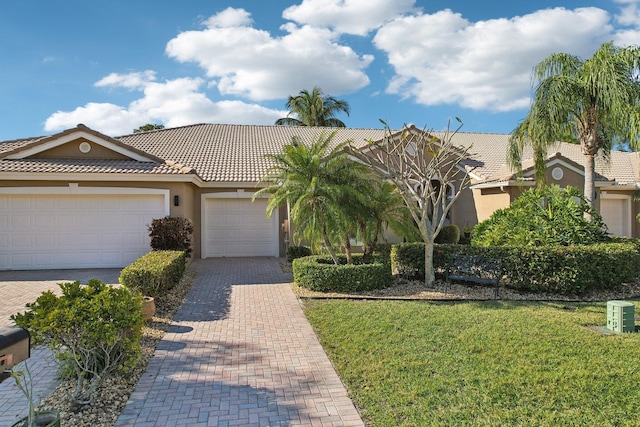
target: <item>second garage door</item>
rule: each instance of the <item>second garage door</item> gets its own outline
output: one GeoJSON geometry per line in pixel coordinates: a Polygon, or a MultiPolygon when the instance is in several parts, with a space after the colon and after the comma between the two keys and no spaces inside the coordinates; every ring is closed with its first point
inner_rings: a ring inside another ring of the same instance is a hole
{"type": "Polygon", "coordinates": [[[251,199],[243,198],[229,199],[221,198],[210,198],[205,200],[203,248],[203,258],[212,257],[274,256],[278,256],[278,244],[277,211],[270,218],[266,218],[267,199],[256,199],[252,203],[251,199]]]}

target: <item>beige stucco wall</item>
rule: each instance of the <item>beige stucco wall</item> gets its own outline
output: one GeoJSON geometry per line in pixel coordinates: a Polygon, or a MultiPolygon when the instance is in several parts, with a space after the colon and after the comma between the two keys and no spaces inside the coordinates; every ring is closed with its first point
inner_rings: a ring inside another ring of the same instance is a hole
{"type": "Polygon", "coordinates": [[[477,222],[475,223],[481,222],[489,218],[494,211],[504,208],[509,206],[512,199],[512,196],[508,188],[488,188],[486,189],[477,189],[469,190],[473,192],[473,200],[475,201],[477,217],[477,222]]]}
{"type": "Polygon", "coordinates": [[[110,149],[105,148],[98,144],[87,140],[83,138],[78,138],[78,139],[62,145],[55,147],[29,157],[34,158],[47,158],[86,159],[123,159],[130,160],[130,157],[125,156],[110,149]],[[88,153],[82,153],[79,148],[82,142],[89,142],[91,149],[88,153]]]}

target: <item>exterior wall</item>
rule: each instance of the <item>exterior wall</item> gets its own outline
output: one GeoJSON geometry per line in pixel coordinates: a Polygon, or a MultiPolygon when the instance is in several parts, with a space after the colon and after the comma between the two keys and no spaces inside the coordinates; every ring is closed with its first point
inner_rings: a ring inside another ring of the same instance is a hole
{"type": "Polygon", "coordinates": [[[129,159],[129,157],[106,148],[96,143],[87,140],[83,138],[78,138],[77,140],[69,142],[34,155],[30,156],[32,158],[46,158],[50,159],[54,158],[81,159],[129,159]],[[91,149],[88,153],[82,153],[79,148],[79,147],[82,142],[90,143],[91,149]]]}
{"type": "MultiPolygon", "coordinates": [[[[246,193],[251,194],[256,191],[256,187],[234,188],[200,188],[191,183],[149,182],[128,181],[124,182],[98,181],[80,181],[76,180],[70,181],[23,181],[5,180],[0,182],[0,187],[68,187],[70,183],[77,183],[79,187],[141,188],[166,189],[170,190],[170,216],[180,216],[189,219],[192,223],[194,229],[192,243],[193,250],[192,256],[195,260],[201,257],[202,232],[201,221],[201,194],[213,193],[236,192],[243,189],[246,193]],[[175,205],[174,196],[178,196],[178,206],[175,205]]],[[[279,229],[279,240],[278,244],[280,256],[284,256],[286,250],[285,237],[285,228],[281,225],[288,216],[286,205],[278,210],[280,224],[279,229]]]]}
{"type": "Polygon", "coordinates": [[[475,197],[476,195],[474,191],[468,188],[465,188],[451,209],[451,222],[457,225],[462,233],[466,227],[472,227],[478,223],[478,214],[475,197]]]}
{"type": "Polygon", "coordinates": [[[289,223],[288,214],[288,210],[287,206],[281,206],[278,211],[280,224],[279,231],[279,256],[284,257],[289,244],[290,237],[288,231],[288,221],[289,223]]]}
{"type": "Polygon", "coordinates": [[[475,202],[477,215],[477,222],[475,223],[481,222],[489,218],[493,212],[499,209],[505,208],[509,206],[513,198],[508,188],[489,188],[485,189],[473,189],[473,198],[475,202]]]}
{"type": "Polygon", "coordinates": [[[549,166],[546,170],[545,177],[546,183],[549,185],[555,184],[563,188],[570,186],[579,188],[582,193],[584,190],[584,175],[581,171],[577,171],[570,167],[570,166],[563,163],[558,163],[549,166]],[[562,178],[555,179],[560,176],[562,178]]]}
{"type": "Polygon", "coordinates": [[[194,250],[192,255],[195,259],[200,257],[199,241],[200,237],[195,230],[200,227],[197,222],[199,219],[199,210],[195,211],[198,213],[198,217],[194,216],[194,199],[193,195],[196,187],[190,183],[127,182],[83,181],[74,180],[72,181],[22,181],[6,180],[0,182],[0,187],[59,187],[63,188],[68,187],[70,183],[78,184],[79,187],[97,187],[120,188],[138,188],[161,189],[168,189],[170,193],[170,216],[182,216],[191,220],[194,226],[193,247],[194,250]],[[174,196],[179,196],[178,206],[174,206],[174,196]]]}

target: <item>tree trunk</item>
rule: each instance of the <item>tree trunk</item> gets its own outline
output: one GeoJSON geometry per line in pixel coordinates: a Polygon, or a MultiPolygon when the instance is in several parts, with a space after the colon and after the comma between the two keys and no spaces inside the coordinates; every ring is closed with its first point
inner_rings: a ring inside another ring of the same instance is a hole
{"type": "MultiPolygon", "coordinates": [[[[585,168],[584,191],[584,196],[592,210],[595,209],[595,156],[592,154],[585,154],[586,157],[585,162],[585,168]]],[[[585,213],[585,217],[588,221],[592,221],[592,217],[590,213],[585,213]]]]}
{"type": "Polygon", "coordinates": [[[377,244],[375,241],[370,241],[365,243],[363,257],[363,264],[367,264],[371,263],[373,257],[373,253],[377,244]]]}
{"type": "Polygon", "coordinates": [[[433,241],[429,242],[425,242],[425,287],[433,287],[435,280],[435,275],[433,265],[433,255],[434,245],[433,241]]]}
{"type": "Polygon", "coordinates": [[[350,240],[348,234],[346,237],[345,235],[343,246],[344,246],[347,259],[347,264],[352,264],[353,262],[351,246],[350,240]]]}
{"type": "Polygon", "coordinates": [[[335,265],[338,265],[339,263],[337,256],[334,249],[331,244],[327,233],[323,226],[322,236],[323,242],[327,250],[328,250],[335,265]]]}

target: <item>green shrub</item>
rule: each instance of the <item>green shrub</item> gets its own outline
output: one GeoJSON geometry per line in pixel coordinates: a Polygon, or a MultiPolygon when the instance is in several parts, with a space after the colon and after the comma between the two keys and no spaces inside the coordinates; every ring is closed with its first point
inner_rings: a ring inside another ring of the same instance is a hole
{"type": "Polygon", "coordinates": [[[472,244],[478,246],[538,246],[584,244],[589,244],[607,241],[607,234],[606,227],[599,213],[591,208],[578,189],[571,187],[562,189],[554,185],[540,189],[531,189],[526,191],[507,208],[498,210],[488,219],[475,226],[472,239],[472,244]],[[590,213],[594,220],[590,221],[585,219],[585,213],[590,213]]]}
{"type": "Polygon", "coordinates": [[[374,255],[379,257],[383,260],[388,261],[390,260],[391,252],[393,244],[387,243],[377,243],[374,249],[374,255]]]}
{"type": "Polygon", "coordinates": [[[76,381],[73,399],[74,405],[84,405],[92,402],[94,393],[105,379],[119,371],[124,371],[135,366],[140,352],[140,341],[143,324],[142,305],[142,295],[125,287],[111,287],[94,278],[84,287],[79,281],[59,284],[63,295],[57,296],[51,291],[44,292],[32,303],[26,305],[27,311],[11,316],[16,325],[27,329],[30,333],[34,343],[47,343],[54,351],[61,364],[62,379],[76,381]]]}
{"type": "Polygon", "coordinates": [[[425,275],[425,248],[424,243],[404,243],[392,245],[390,256],[392,273],[400,275],[408,279],[424,279],[425,275]]]}
{"type": "Polygon", "coordinates": [[[510,248],[503,254],[503,262],[508,286],[522,291],[547,292],[569,295],[582,295],[590,291],[614,289],[624,283],[635,279],[640,272],[640,255],[632,243],[603,243],[592,245],[583,245],[528,248],[510,248]]]}
{"type": "Polygon", "coordinates": [[[440,244],[457,244],[460,240],[460,231],[458,226],[454,224],[450,224],[443,227],[438,234],[435,239],[435,243],[440,244]]]}
{"type": "Polygon", "coordinates": [[[191,244],[191,239],[193,231],[192,223],[188,219],[181,217],[167,217],[157,219],[153,219],[151,224],[148,228],[151,239],[150,245],[154,251],[163,250],[180,251],[184,251],[189,258],[192,251],[191,244]]]}
{"type": "Polygon", "coordinates": [[[294,260],[292,264],[295,282],[300,286],[319,292],[352,292],[382,289],[391,286],[393,279],[388,263],[377,260],[370,264],[362,264],[362,255],[356,253],[353,257],[354,264],[346,264],[346,257],[342,256],[338,257],[343,264],[335,265],[330,257],[321,255],[305,257],[294,260]]]}
{"type": "Polygon", "coordinates": [[[289,246],[286,251],[286,260],[291,263],[295,259],[303,257],[310,256],[312,253],[310,248],[305,246],[289,246]]]}
{"type": "Polygon", "coordinates": [[[154,297],[159,297],[164,295],[178,283],[184,273],[186,265],[186,255],[184,251],[153,251],[144,255],[122,270],[119,279],[121,284],[146,296],[154,297]]]}
{"type": "MultiPolygon", "coordinates": [[[[617,243],[604,243],[589,245],[523,247],[501,246],[484,247],[464,245],[435,245],[433,254],[434,268],[437,276],[441,277],[454,254],[477,255],[501,259],[504,272],[503,286],[522,291],[560,294],[567,295],[583,295],[589,291],[614,289],[623,283],[632,281],[640,275],[640,257],[638,242],[634,239],[627,239],[617,243]]],[[[402,274],[409,278],[420,279],[424,277],[424,244],[419,243],[393,245],[391,260],[393,274],[402,274]]]]}

